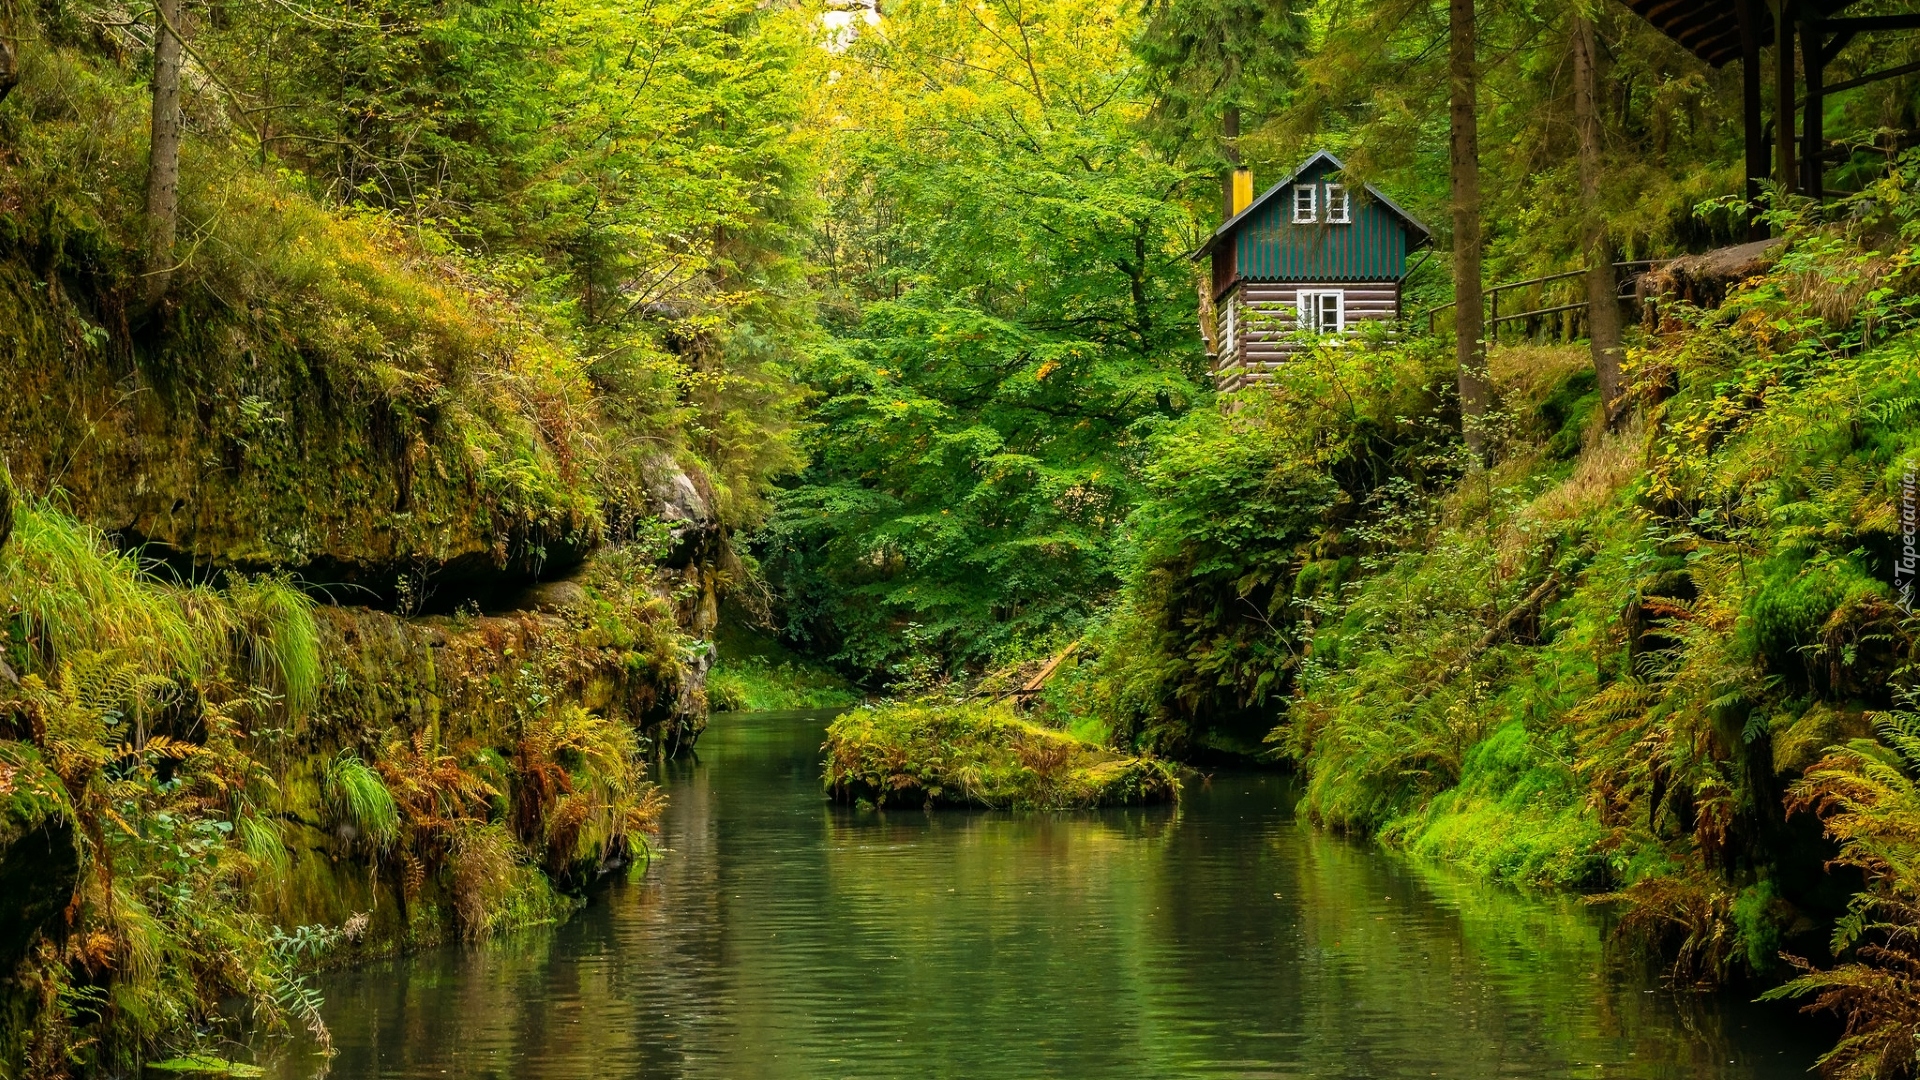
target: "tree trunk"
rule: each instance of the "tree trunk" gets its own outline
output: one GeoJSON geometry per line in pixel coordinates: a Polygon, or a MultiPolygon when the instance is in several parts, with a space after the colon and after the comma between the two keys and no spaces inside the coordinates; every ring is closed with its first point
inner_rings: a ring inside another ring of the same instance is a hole
{"type": "Polygon", "coordinates": [[[181,71],[183,51],[180,0],[156,0],[156,12],[150,165],[147,187],[146,303],[156,304],[167,290],[174,258],[173,249],[177,230],[179,163],[182,124],[181,109],[181,71]]]}
{"type": "Polygon", "coordinates": [[[1477,79],[1475,0],[1450,0],[1450,59],[1451,93],[1450,121],[1452,214],[1453,218],[1456,352],[1463,435],[1471,452],[1484,463],[1487,457],[1486,416],[1491,405],[1492,389],[1486,359],[1483,316],[1481,206],[1477,137],[1477,79]]]}
{"type": "Polygon", "coordinates": [[[0,459],[0,549],[4,549],[11,535],[14,523],[14,493],[9,470],[5,461],[0,459]]]}
{"type": "Polygon", "coordinates": [[[1240,108],[1230,105],[1224,111],[1222,119],[1222,149],[1230,167],[1222,174],[1223,221],[1231,218],[1234,214],[1234,171],[1243,163],[1238,144],[1240,135],[1240,108]]]}
{"type": "Polygon", "coordinates": [[[1573,21],[1575,123],[1578,128],[1583,247],[1589,267],[1585,276],[1588,306],[1590,347],[1607,424],[1615,427],[1625,411],[1625,388],[1622,367],[1623,324],[1605,217],[1600,203],[1601,147],[1597,37],[1594,21],[1583,14],[1576,14],[1573,21]]]}

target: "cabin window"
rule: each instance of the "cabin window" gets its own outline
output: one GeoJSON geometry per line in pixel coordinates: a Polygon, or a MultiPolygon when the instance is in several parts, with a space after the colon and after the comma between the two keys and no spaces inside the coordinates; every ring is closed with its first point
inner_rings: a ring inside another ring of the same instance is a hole
{"type": "Polygon", "coordinates": [[[1301,330],[1312,333],[1327,334],[1338,333],[1344,331],[1344,294],[1340,291],[1303,291],[1298,294],[1298,325],[1301,330]]]}
{"type": "Polygon", "coordinates": [[[1218,345],[1219,354],[1226,357],[1232,357],[1237,351],[1237,296],[1229,296],[1225,302],[1224,325],[1218,345]]]}
{"type": "Polygon", "coordinates": [[[1315,223],[1318,219],[1318,208],[1317,204],[1318,186],[1311,184],[1304,184],[1293,187],[1293,214],[1292,219],[1294,223],[1315,223]]]}
{"type": "Polygon", "coordinates": [[[1327,222],[1341,224],[1351,223],[1350,204],[1349,193],[1343,184],[1327,184],[1325,200],[1327,222]]]}

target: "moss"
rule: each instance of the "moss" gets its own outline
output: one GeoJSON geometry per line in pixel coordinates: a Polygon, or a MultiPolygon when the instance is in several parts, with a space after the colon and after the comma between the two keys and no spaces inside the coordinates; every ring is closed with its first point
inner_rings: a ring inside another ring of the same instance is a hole
{"type": "Polygon", "coordinates": [[[1576,456],[1582,446],[1586,429],[1594,422],[1599,412],[1600,400],[1596,373],[1589,365],[1574,370],[1558,383],[1536,408],[1535,413],[1539,427],[1547,436],[1545,447],[1547,455],[1559,461],[1576,456]]]}
{"type": "Polygon", "coordinates": [[[1843,591],[1828,567],[1803,568],[1799,559],[1778,560],[1768,568],[1761,588],[1748,603],[1746,629],[1753,651],[1781,666],[1795,658],[1794,652],[1817,641],[1819,628],[1840,601],[1843,591]]]}
{"type": "Polygon", "coordinates": [[[1506,723],[1468,750],[1458,784],[1411,813],[1392,819],[1379,831],[1383,840],[1422,855],[1444,859],[1488,877],[1522,884],[1593,888],[1606,884],[1611,873],[1598,848],[1605,834],[1589,807],[1578,777],[1563,763],[1536,745],[1523,722],[1516,720],[1506,723]]]}
{"type": "Polygon", "coordinates": [[[825,785],[831,796],[844,801],[866,800],[882,807],[890,802],[1028,808],[1062,808],[1174,801],[1180,788],[1172,766],[1149,756],[1128,756],[1019,719],[1007,705],[914,703],[862,708],[837,719],[827,731],[825,785]]]}

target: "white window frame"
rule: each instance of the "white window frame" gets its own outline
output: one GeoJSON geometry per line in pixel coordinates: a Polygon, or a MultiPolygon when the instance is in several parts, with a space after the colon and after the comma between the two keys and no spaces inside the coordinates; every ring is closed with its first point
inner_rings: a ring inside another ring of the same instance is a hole
{"type": "Polygon", "coordinates": [[[1344,333],[1347,328],[1344,307],[1344,291],[1335,289],[1303,290],[1298,291],[1296,302],[1296,325],[1300,330],[1315,334],[1333,334],[1344,333]],[[1332,299],[1333,327],[1324,326],[1322,316],[1325,311],[1323,301],[1332,299]]]}
{"type": "Polygon", "coordinates": [[[1293,186],[1292,223],[1301,224],[1314,223],[1318,221],[1319,197],[1319,186],[1314,184],[1301,184],[1293,186]],[[1304,194],[1305,202],[1304,208],[1301,201],[1304,194]]]}
{"type": "Polygon", "coordinates": [[[1350,193],[1344,184],[1328,183],[1326,187],[1325,201],[1326,221],[1331,224],[1348,224],[1352,223],[1350,193]]]}
{"type": "Polygon", "coordinates": [[[1237,293],[1229,294],[1225,301],[1224,322],[1219,349],[1221,357],[1231,359],[1237,355],[1237,293]]]}

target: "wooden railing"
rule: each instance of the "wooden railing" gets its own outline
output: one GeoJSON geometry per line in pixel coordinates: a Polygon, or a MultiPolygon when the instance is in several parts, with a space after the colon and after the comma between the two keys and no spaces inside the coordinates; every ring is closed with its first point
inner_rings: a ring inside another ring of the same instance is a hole
{"type": "MultiPolygon", "coordinates": [[[[1498,284],[1490,287],[1485,294],[1488,307],[1485,324],[1489,342],[1498,342],[1503,324],[1523,323],[1522,337],[1574,340],[1588,301],[1583,297],[1564,303],[1549,303],[1549,287],[1563,281],[1584,277],[1586,270],[1580,269],[1498,284]],[[1518,312],[1501,314],[1501,294],[1537,288],[1537,293],[1523,298],[1522,302],[1537,305],[1518,312]]],[[[1635,260],[1614,263],[1620,299],[1632,298],[1635,280],[1655,264],[1655,260],[1635,260]]],[[[1425,317],[1428,333],[1434,333],[1437,314],[1456,305],[1450,301],[1416,313],[1410,323],[1425,317]]]]}

